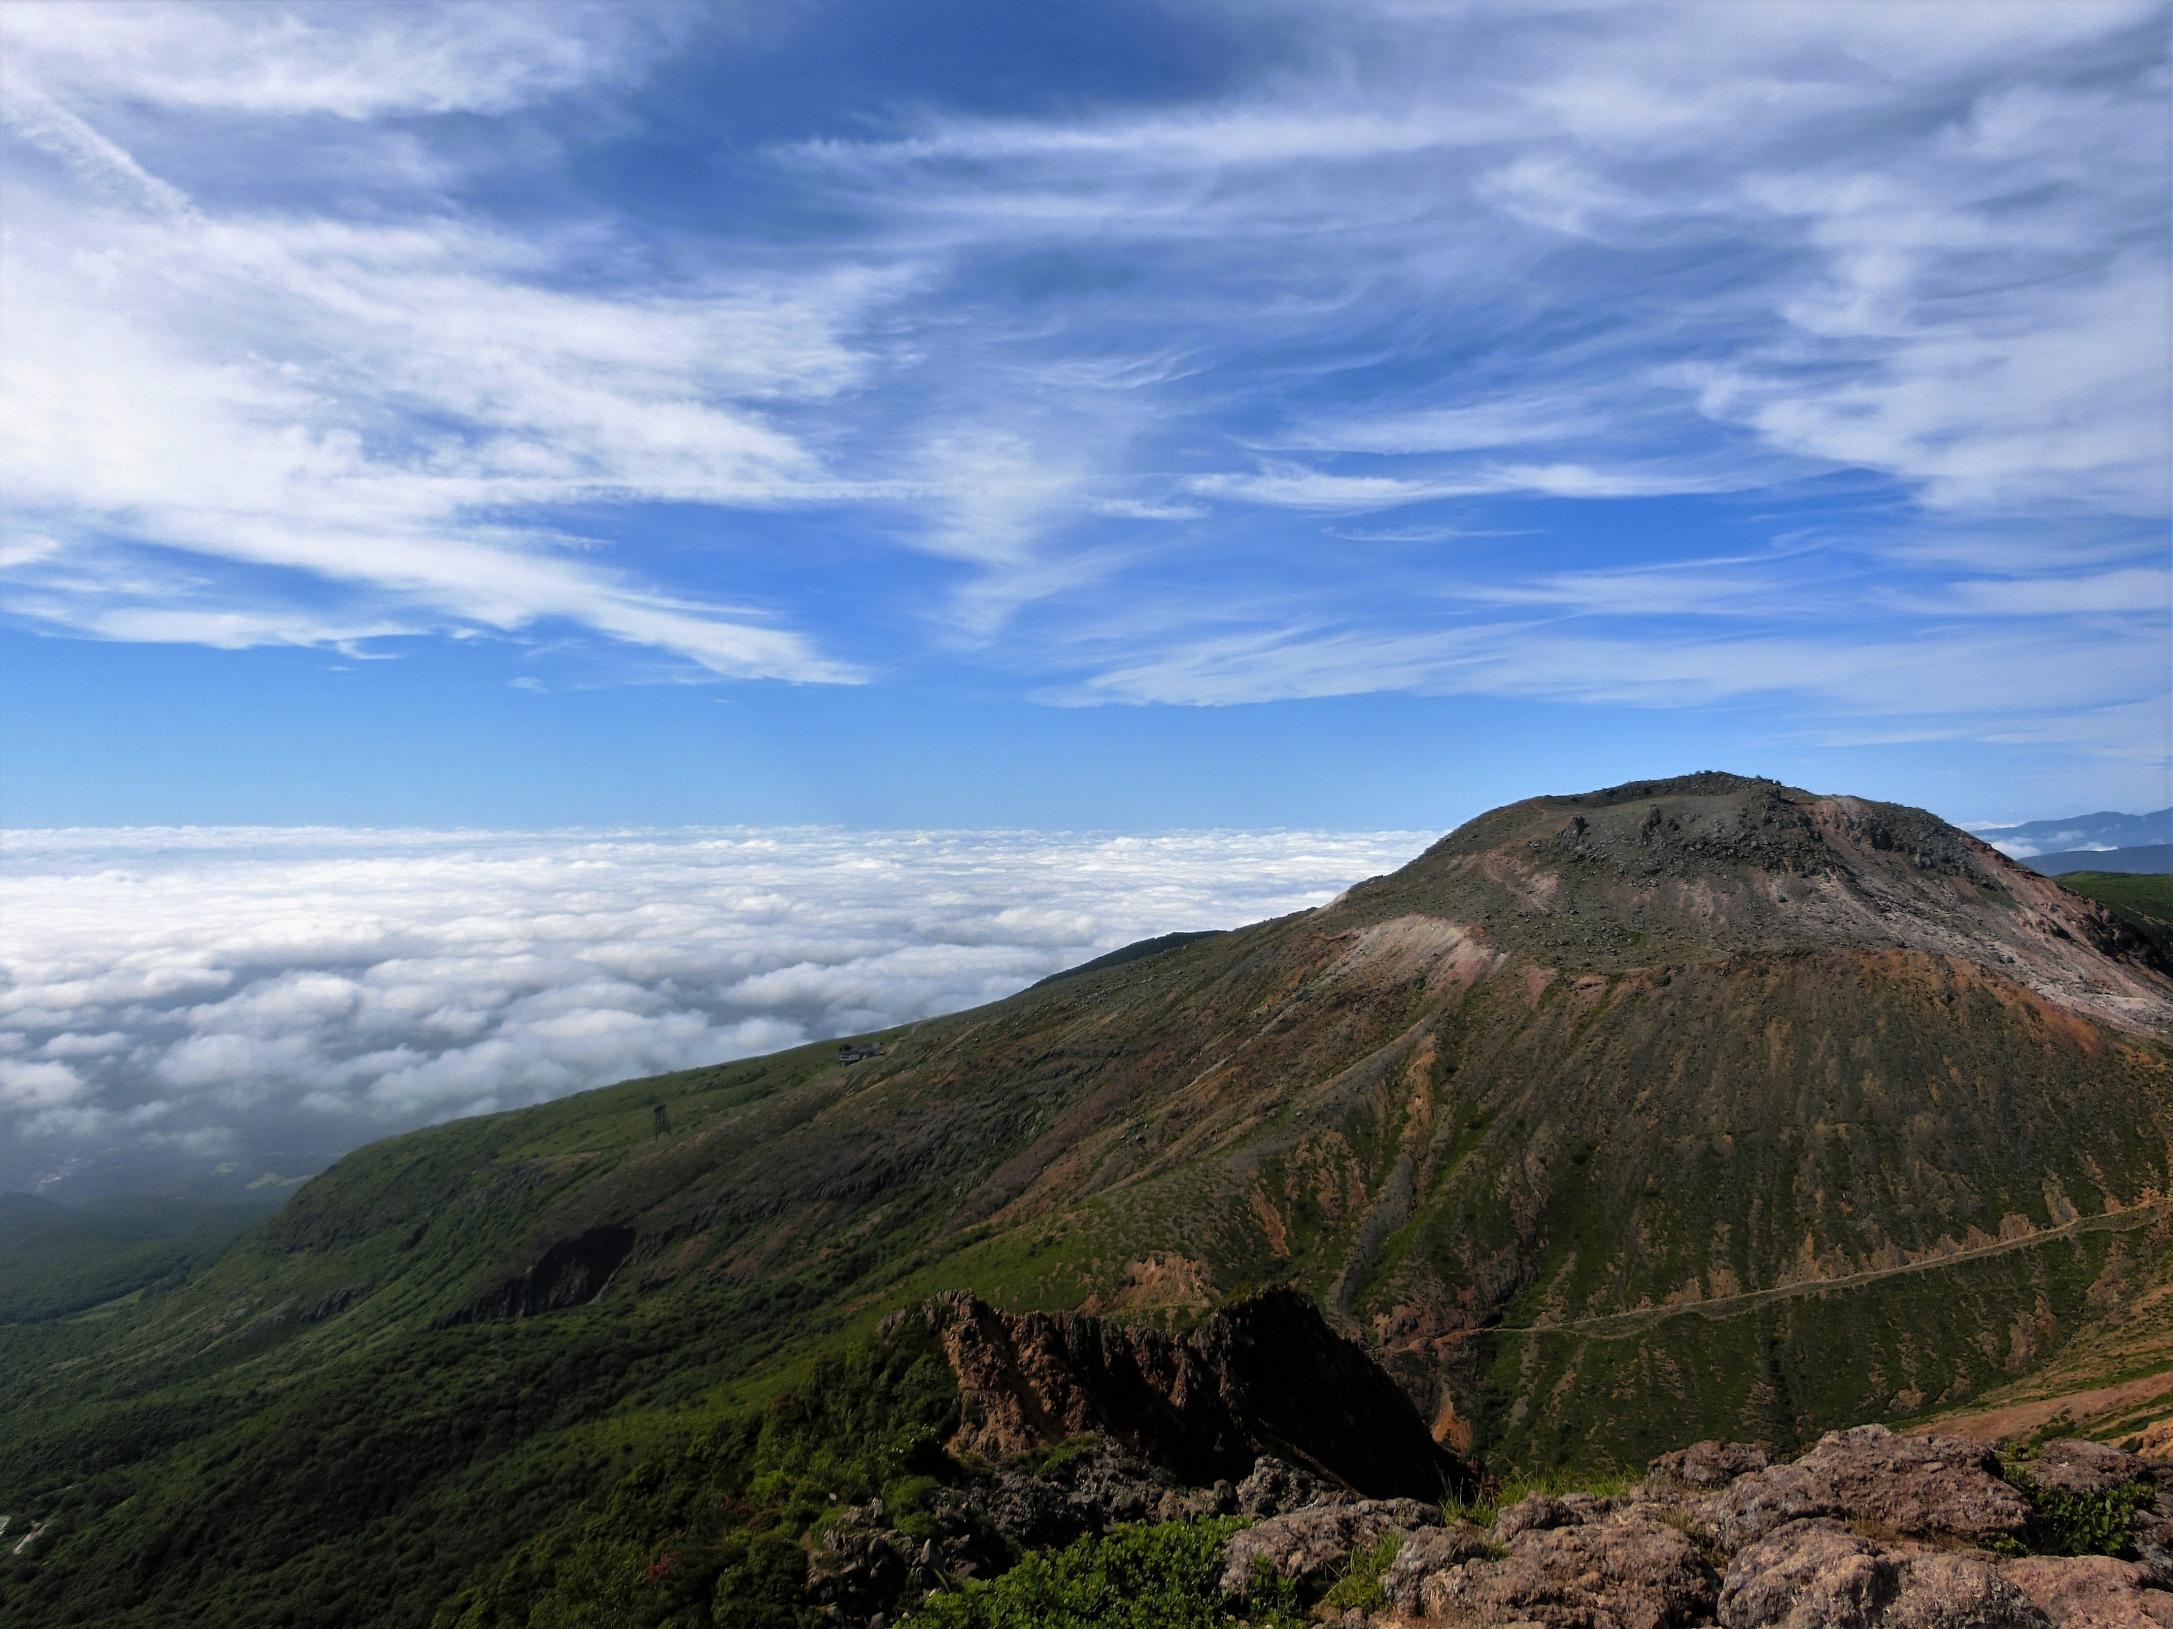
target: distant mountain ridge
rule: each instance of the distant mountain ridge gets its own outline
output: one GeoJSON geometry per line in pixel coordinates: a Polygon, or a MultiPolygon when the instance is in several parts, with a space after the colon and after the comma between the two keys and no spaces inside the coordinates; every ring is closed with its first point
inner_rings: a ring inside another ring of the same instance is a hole
{"type": "Polygon", "coordinates": [[[2048,819],[2008,825],[1974,828],[1978,836],[2016,858],[2031,860],[2068,852],[2173,845],[2173,806],[2141,814],[2102,811],[2060,819],[2048,819]]]}
{"type": "MultiPolygon", "coordinates": [[[[414,1133],[349,1155],[193,1283],[91,1319],[0,1331],[0,1505],[68,1515],[28,1583],[0,1583],[0,1613],[26,1602],[56,1622],[281,1621],[281,1612],[424,1623],[462,1582],[511,1566],[490,1601],[576,1588],[554,1535],[584,1497],[646,1534],[674,1521],[644,1456],[682,1451],[737,1465],[777,1428],[736,1415],[898,1310],[961,1290],[1006,1313],[1082,1312],[1182,1329],[1277,1285],[1302,1290],[1394,1376],[1440,1445],[1498,1468],[1630,1465],[1699,1435],[1803,1445],[1827,1427],[1952,1409],[2080,1350],[2115,1366],[2166,1316],[2173,1161],[2173,975],[2149,939],[2115,914],[1921,811],[1711,772],[1510,804],[1320,908],[1086,970],[986,1007],[882,1034],[883,1054],[842,1068],[829,1042],[414,1133]]],[[[796,1532],[796,1497],[752,1480],[746,1533],[796,1532]]]]}
{"type": "Polygon", "coordinates": [[[2077,872],[2092,871],[2137,874],[2162,874],[2173,872],[2173,842],[2097,850],[2078,850],[2029,856],[2023,863],[2047,876],[2062,876],[2077,872]]]}

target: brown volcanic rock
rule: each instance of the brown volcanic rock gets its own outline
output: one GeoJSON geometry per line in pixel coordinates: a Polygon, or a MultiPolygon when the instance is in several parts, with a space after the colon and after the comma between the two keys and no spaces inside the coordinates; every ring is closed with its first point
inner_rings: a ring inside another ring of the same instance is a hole
{"type": "Polygon", "coordinates": [[[1418,1623],[1453,1625],[1534,1625],[1549,1629],[1673,1629],[1707,1620],[1715,1602],[1714,1572],[1685,1531],[1646,1512],[1632,1509],[1602,1520],[1520,1531],[1499,1559],[1470,1560],[1424,1577],[1417,1588],[1418,1623]]]}
{"type": "Polygon", "coordinates": [[[2003,1562],[1998,1570],[2044,1612],[2055,1629],[2173,1629],[2173,1593],[2150,1586],[2146,1570],[2136,1564],[2104,1556],[2029,1556],[2003,1562]]]}
{"type": "Polygon", "coordinates": [[[1424,1612],[1424,1588],[1429,1579],[1467,1562],[1491,1560],[1495,1552],[1484,1534],[1469,1523],[1460,1522],[1416,1531],[1406,1538],[1380,1581],[1392,1615],[1405,1620],[1420,1620],[1424,1612]]]}
{"type": "Polygon", "coordinates": [[[1336,1575],[1356,1552],[1392,1534],[1441,1525],[1439,1508],[1408,1499],[1354,1501],[1294,1511],[1264,1519],[1234,1535],[1224,1551],[1225,1562],[1220,1584],[1225,1593],[1242,1597],[1250,1594],[1256,1575],[1261,1569],[1304,1586],[1324,1583],[1336,1575]]]}
{"type": "Polygon", "coordinates": [[[1466,1468],[1434,1443],[1411,1401],[1363,1349],[1330,1329],[1309,1297],[1283,1290],[1244,1300],[1179,1337],[1081,1314],[1004,1314],[964,1291],[936,1298],[921,1309],[960,1385],[961,1419],[953,1449],[995,1459],[1090,1432],[1106,1436],[1188,1480],[1202,1483],[1246,1474],[1266,1454],[1370,1496],[1434,1499],[1469,1482],[1466,1468]]]}
{"type": "Polygon", "coordinates": [[[1618,1500],[1574,1492],[1562,1495],[1533,1494],[1500,1511],[1492,1530],[1497,1541],[1507,1543],[1523,1533],[1585,1524],[1602,1518],[1617,1507],[1618,1500]]]}
{"type": "Polygon", "coordinates": [[[1770,1447],[1761,1443],[1736,1443],[1707,1440],[1654,1457],[1648,1464],[1644,1491],[1654,1498],[1687,1491],[1710,1491],[1720,1489],[1741,1475],[1765,1469],[1774,1462],[1770,1447]]]}
{"type": "Polygon", "coordinates": [[[1896,1546],[1864,1538],[1829,1520],[1793,1522],[1744,1551],[1730,1565],[1717,1609],[1721,1629],[2047,1629],[2047,1617],[2018,1586],[2004,1579],[1985,1558],[1896,1546]]]}
{"type": "Polygon", "coordinates": [[[1348,1502],[1355,1496],[1312,1475],[1271,1456],[1262,1456],[1233,1490],[1238,1513],[1254,1517],[1267,1517],[1313,1506],[1348,1502]]]}
{"type": "Polygon", "coordinates": [[[1976,1541],[2018,1537],[2028,1525],[2029,1507],[2020,1493],[1999,1477],[1997,1460],[1984,1446],[1956,1438],[1903,1436],[1875,1424],[1829,1433],[1800,1459],[1743,1475],[1701,1505],[1698,1512],[1727,1548],[1746,1546],[1788,1523],[1809,1517],[1843,1517],[1911,1537],[1941,1536],[1976,1541]]]}
{"type": "Polygon", "coordinates": [[[2173,974],[2146,940],[2108,911],[1922,810],[1851,797],[1814,794],[1770,781],[1709,772],[1570,796],[1536,798],[1492,811],[1453,832],[1402,871],[1350,890],[1345,901],[1374,918],[1410,911],[1483,926],[1494,941],[1563,965],[1616,969],[1662,960],[1828,947],[1902,948],[1970,959],[1998,969],[2052,999],[2108,1022],[2162,1031],[2173,1014],[2173,974]]]}

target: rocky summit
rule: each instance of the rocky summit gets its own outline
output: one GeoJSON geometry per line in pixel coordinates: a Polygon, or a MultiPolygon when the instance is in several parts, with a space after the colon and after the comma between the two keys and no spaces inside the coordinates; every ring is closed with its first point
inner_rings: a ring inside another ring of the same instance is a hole
{"type": "Polygon", "coordinates": [[[1082,1583],[1201,1576],[1226,1616],[1358,1611],[1361,1621],[1573,1624],[2020,1623],[2164,1583],[2125,1525],[2159,1472],[2072,1498],[2022,1453],[2047,1439],[2156,1445],[2173,1410],[2173,969],[2129,922],[1920,811],[1717,773],[1523,801],[1468,822],[1401,869],[1292,917],[1139,945],[985,1007],[862,1038],[849,1064],[832,1041],[435,1128],[360,1150],[305,1186],[271,1221],[184,1280],[87,1316],[0,1327],[0,1502],[41,1534],[0,1569],[0,1616],[33,1623],[866,1624],[909,1610],[972,1625],[974,1590],[1082,1583]],[[1489,1486],[1537,1481],[1566,1493],[1466,1522],[1489,1486]]]}

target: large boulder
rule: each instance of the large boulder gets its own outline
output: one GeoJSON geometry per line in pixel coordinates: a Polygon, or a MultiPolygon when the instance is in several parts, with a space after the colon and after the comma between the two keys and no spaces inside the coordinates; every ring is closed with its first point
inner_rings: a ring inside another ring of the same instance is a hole
{"type": "Polygon", "coordinates": [[[1982,1445],[1947,1436],[1900,1436],[1880,1425],[1827,1433],[1811,1451],[1795,1461],[1744,1474],[1699,1505],[1699,1513],[1725,1549],[1741,1549],[1790,1522],[1821,1516],[1867,1523],[1906,1537],[1956,1537],[1976,1543],[2019,1536],[2027,1525],[2031,1509],[2021,1493],[2000,1478],[1997,1459],[1982,1445]]]}
{"type": "Polygon", "coordinates": [[[1423,1588],[1429,1578],[1464,1563],[1491,1558],[1495,1552],[1487,1537],[1476,1527],[1463,1521],[1425,1529],[1407,1535],[1381,1581],[1391,1612],[1402,1618],[1418,1618],[1424,1613],[1423,1588]]]}
{"type": "Polygon", "coordinates": [[[1791,1521],[1742,1552],[1730,1566],[1717,1605],[1721,1629],[2048,1629],[2049,1619],[2021,1588],[2001,1576],[1986,1558],[1869,1540],[1828,1519],[1791,1521]]]}
{"type": "Polygon", "coordinates": [[[1421,1579],[1416,1593],[1421,1621],[1458,1625],[1532,1624],[1547,1629],[1674,1629],[1710,1620],[1717,1584],[1712,1570],[1685,1531],[1645,1510],[1631,1509],[1594,1521],[1525,1529],[1516,1535],[1499,1558],[1464,1561],[1421,1579]]]}
{"type": "Polygon", "coordinates": [[[2173,1593],[2148,1587],[2146,1570],[2139,1565],[2105,1556],[2030,1556],[2003,1562],[1998,1571],[2046,1614],[2055,1629],[2173,1629],[2173,1593]]]}
{"type": "Polygon", "coordinates": [[[1439,1508],[1410,1499],[1329,1504],[1269,1517],[1233,1535],[1225,1550],[1221,1587],[1230,1595],[1247,1596],[1263,1570],[1306,1587],[1326,1583],[1357,1553],[1389,1535],[1440,1524],[1439,1508]]]}

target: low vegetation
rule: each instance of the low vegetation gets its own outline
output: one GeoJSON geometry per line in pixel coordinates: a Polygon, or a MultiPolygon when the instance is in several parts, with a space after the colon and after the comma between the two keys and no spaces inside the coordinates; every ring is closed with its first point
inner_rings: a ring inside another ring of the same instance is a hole
{"type": "Polygon", "coordinates": [[[902,1621],[899,1629],[1217,1629],[1242,1624],[1254,1629],[1301,1629],[1297,1600],[1287,1582],[1264,1578],[1240,1612],[1219,1587],[1223,1545],[1244,1523],[1234,1518],[1120,1527],[1103,1536],[1084,1538],[1058,1552],[1030,1556],[990,1583],[969,1582],[933,1598],[902,1621]]]}
{"type": "Polygon", "coordinates": [[[815,1365],[804,1381],[764,1406],[730,1411],[681,1449],[638,1467],[589,1509],[525,1545],[486,1581],[465,1591],[437,1616],[450,1629],[593,1624],[672,1625],[676,1629],[796,1629],[823,1621],[804,1599],[805,1545],[845,1507],[881,1497],[898,1524],[911,1532],[919,1503],[940,1482],[969,1476],[940,1446],[956,1425],[957,1391],[950,1372],[930,1341],[909,1329],[862,1340],[815,1365]]]}
{"type": "Polygon", "coordinates": [[[1324,1604],[1339,1612],[1353,1609],[1370,1612],[1379,1611],[1388,1604],[1382,1581],[1400,1552],[1404,1539],[1401,1533],[1389,1533],[1356,1552],[1345,1569],[1324,1595],[1324,1604]]]}
{"type": "Polygon", "coordinates": [[[210,1203],[180,1198],[109,1200],[69,1209],[21,1195],[0,1195],[0,1324],[33,1324],[68,1317],[130,1296],[172,1290],[218,1259],[243,1232],[265,1219],[271,1203],[210,1203]]]}
{"type": "Polygon", "coordinates": [[[2154,1489],[2140,1480],[2097,1490],[2083,1491],[2043,1485],[2032,1476],[2027,1454],[2010,1457],[2003,1465],[2004,1475],[2029,1501],[2033,1515],[2019,1549],[2037,1553],[2070,1556],[2101,1554],[2118,1557],[2133,1555],[2133,1531],[2138,1515],[2152,1504],[2154,1489]]]}

